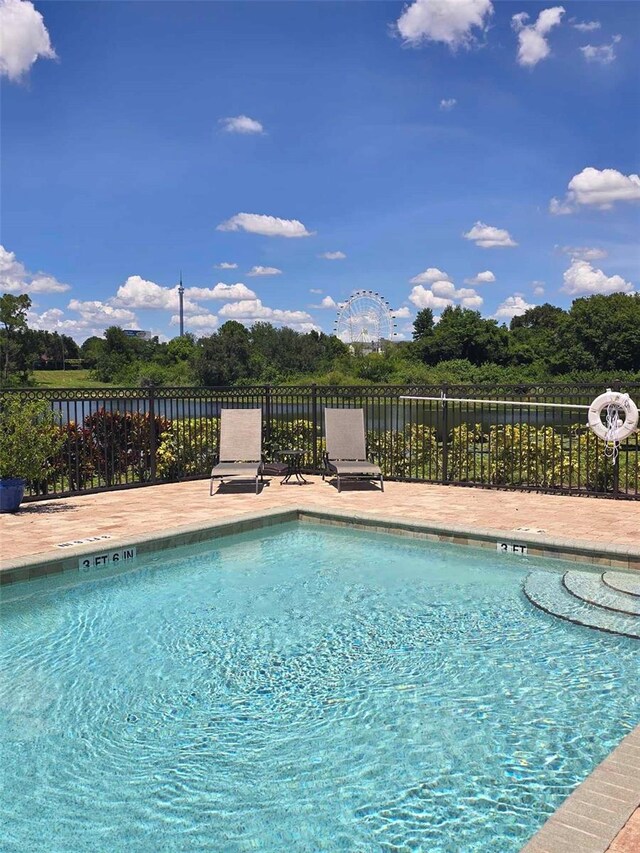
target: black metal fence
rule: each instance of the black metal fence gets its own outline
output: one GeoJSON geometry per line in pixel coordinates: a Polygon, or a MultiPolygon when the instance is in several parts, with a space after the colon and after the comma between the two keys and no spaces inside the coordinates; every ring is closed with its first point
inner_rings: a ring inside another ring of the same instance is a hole
{"type": "MultiPolygon", "coordinates": [[[[320,470],[324,445],[324,407],[361,407],[365,410],[369,445],[388,479],[601,496],[623,499],[640,499],[640,438],[637,432],[621,445],[616,460],[609,457],[604,444],[586,426],[586,409],[581,409],[606,389],[590,385],[502,385],[334,387],[302,386],[207,388],[24,390],[0,392],[0,397],[15,393],[25,400],[47,400],[56,413],[63,436],[62,448],[49,462],[44,479],[28,484],[27,494],[32,499],[206,477],[217,454],[220,410],[225,407],[261,407],[263,411],[263,448],[268,462],[280,448],[303,450],[303,467],[308,471],[320,470]],[[402,399],[406,396],[476,398],[491,402],[463,402],[402,399]],[[534,407],[533,403],[562,403],[569,408],[534,407]],[[500,400],[519,401],[519,406],[507,405],[500,400]]],[[[638,401],[640,384],[622,387],[638,401]]]]}

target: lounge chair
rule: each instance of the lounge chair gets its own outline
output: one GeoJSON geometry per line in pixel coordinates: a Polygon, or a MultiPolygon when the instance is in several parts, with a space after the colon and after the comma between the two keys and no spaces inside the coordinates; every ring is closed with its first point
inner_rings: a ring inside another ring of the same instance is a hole
{"type": "Polygon", "coordinates": [[[383,475],[379,466],[373,463],[366,450],[364,415],[363,409],[339,409],[325,408],[325,431],[326,439],[325,470],[322,476],[335,477],[337,481],[337,488],[340,493],[342,480],[378,480],[382,491],[384,491],[383,475]]]}
{"type": "Polygon", "coordinates": [[[263,478],[262,445],[262,409],[222,409],[220,415],[219,461],[211,470],[210,495],[213,495],[213,487],[214,479],[224,480],[233,477],[246,480],[255,480],[256,494],[259,494],[259,484],[263,478]]]}

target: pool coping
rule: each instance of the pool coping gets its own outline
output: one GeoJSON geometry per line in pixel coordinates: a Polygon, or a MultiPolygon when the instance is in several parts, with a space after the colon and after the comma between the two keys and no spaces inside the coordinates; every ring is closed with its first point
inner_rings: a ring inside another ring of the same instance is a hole
{"type": "MultiPolygon", "coordinates": [[[[640,571],[640,548],[606,543],[594,543],[521,531],[413,521],[381,513],[318,509],[311,505],[240,514],[234,517],[210,522],[199,522],[149,533],[110,538],[101,549],[114,550],[135,547],[139,555],[151,553],[293,522],[306,522],[403,535],[410,538],[492,549],[500,542],[526,545],[529,556],[575,561],[627,571],[640,571]]],[[[625,737],[560,806],[522,849],[521,853],[604,853],[640,805],[640,724],[625,737]]],[[[0,562],[0,585],[68,572],[77,572],[80,558],[96,553],[99,544],[91,542],[67,547],[64,552],[52,551],[0,562]]],[[[518,560],[515,553],[504,558],[518,560]]]]}
{"type": "Polygon", "coordinates": [[[435,524],[376,513],[320,509],[315,506],[298,506],[240,514],[232,518],[177,526],[169,529],[130,536],[124,535],[111,538],[101,547],[93,542],[66,547],[64,553],[54,550],[0,562],[0,585],[71,571],[78,571],[78,559],[101,551],[135,547],[140,555],[237,534],[289,522],[308,522],[362,529],[382,533],[396,533],[413,538],[495,550],[498,541],[526,546],[529,556],[575,561],[623,571],[640,571],[640,548],[632,546],[590,542],[519,531],[446,524],[435,524]]]}

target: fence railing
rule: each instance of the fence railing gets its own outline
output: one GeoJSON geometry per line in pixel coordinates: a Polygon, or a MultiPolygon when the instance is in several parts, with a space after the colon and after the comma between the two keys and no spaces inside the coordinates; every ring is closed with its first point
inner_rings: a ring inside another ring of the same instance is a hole
{"type": "MultiPolygon", "coordinates": [[[[624,442],[615,461],[605,453],[605,444],[586,428],[586,412],[577,406],[588,404],[606,389],[594,385],[544,384],[536,386],[490,385],[326,387],[320,386],[267,386],[220,388],[103,389],[25,389],[0,392],[0,404],[4,396],[15,393],[25,400],[47,400],[56,414],[65,439],[61,450],[49,463],[41,481],[28,484],[27,495],[33,499],[207,477],[217,453],[220,409],[226,407],[261,407],[263,411],[263,445],[266,461],[272,460],[278,449],[302,449],[302,465],[308,471],[318,471],[322,464],[325,407],[361,407],[365,410],[369,448],[377,457],[387,479],[602,496],[624,499],[640,499],[640,440],[638,432],[624,442]],[[497,402],[468,402],[408,400],[402,396],[441,396],[479,398],[497,402]],[[535,402],[561,402],[570,408],[535,408],[535,402]],[[515,400],[524,405],[510,407],[499,400],[515,400]]],[[[640,384],[623,386],[637,401],[640,397],[640,384]]]]}

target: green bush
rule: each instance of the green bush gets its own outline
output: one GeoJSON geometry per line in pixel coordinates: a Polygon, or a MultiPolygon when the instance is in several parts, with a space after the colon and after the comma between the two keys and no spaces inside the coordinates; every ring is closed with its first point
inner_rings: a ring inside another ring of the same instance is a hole
{"type": "Polygon", "coordinates": [[[432,481],[440,479],[442,472],[442,453],[434,428],[426,425],[416,424],[408,424],[401,430],[367,431],[367,445],[385,476],[406,479],[421,479],[432,481]]]}
{"type": "Polygon", "coordinates": [[[0,478],[19,478],[34,484],[47,478],[51,465],[51,460],[59,450],[63,440],[51,406],[46,401],[26,401],[15,395],[3,396],[1,404],[0,451],[0,478]]]}
{"type": "Polygon", "coordinates": [[[219,431],[219,417],[203,418],[178,419],[171,422],[161,434],[157,449],[157,475],[159,479],[178,480],[195,475],[205,475],[209,473],[218,453],[219,431]]]}
{"type": "Polygon", "coordinates": [[[497,425],[491,426],[488,435],[488,462],[489,482],[494,485],[533,486],[547,488],[570,485],[572,472],[572,461],[570,455],[564,448],[561,434],[551,427],[536,427],[526,423],[521,424],[497,425]]]}

